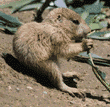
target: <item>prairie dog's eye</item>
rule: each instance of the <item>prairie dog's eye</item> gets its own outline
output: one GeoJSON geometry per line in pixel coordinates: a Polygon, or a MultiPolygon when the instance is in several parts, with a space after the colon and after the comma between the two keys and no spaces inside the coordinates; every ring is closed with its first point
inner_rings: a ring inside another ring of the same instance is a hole
{"type": "Polygon", "coordinates": [[[61,22],[62,22],[62,20],[61,15],[58,15],[57,20],[61,22]]]}
{"type": "Polygon", "coordinates": [[[62,18],[60,17],[62,16],[58,15],[57,19],[62,18]]]}
{"type": "Polygon", "coordinates": [[[69,19],[75,24],[78,25],[80,24],[78,20],[69,19]]]}

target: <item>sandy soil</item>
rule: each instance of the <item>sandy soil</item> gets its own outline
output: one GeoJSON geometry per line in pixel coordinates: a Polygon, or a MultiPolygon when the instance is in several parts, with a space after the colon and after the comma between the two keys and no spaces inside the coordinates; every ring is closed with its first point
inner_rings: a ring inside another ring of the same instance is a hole
{"type": "MultiPolygon", "coordinates": [[[[78,81],[77,88],[82,89],[86,89],[88,94],[84,102],[84,99],[79,98],[70,96],[68,93],[65,93],[58,90],[51,85],[50,82],[45,80],[47,78],[43,77],[41,78],[37,77],[35,73],[30,70],[28,70],[15,61],[17,60],[12,56],[14,56],[12,48],[12,42],[14,35],[11,35],[0,32],[0,55],[3,53],[8,53],[4,59],[0,56],[0,107],[110,107],[110,94],[105,88],[97,79],[93,73],[92,70],[91,66],[85,63],[82,63],[71,60],[69,62],[63,59],[62,58],[60,62],[61,64],[61,70],[62,72],[66,72],[67,70],[72,71],[70,72],[75,71],[79,72],[83,75],[84,73],[84,80],[82,81],[78,81]],[[92,94],[90,96],[89,92],[90,93],[92,94]]],[[[92,53],[94,53],[105,58],[110,59],[110,57],[107,57],[108,54],[110,54],[110,42],[108,41],[102,41],[94,40],[94,49],[92,49],[92,53]]],[[[20,21],[26,23],[26,22],[30,22],[33,18],[33,11],[28,11],[30,12],[24,12],[12,14],[12,16],[14,16],[18,17],[20,21]]],[[[107,67],[99,66],[100,70],[105,72],[107,76],[106,79],[110,84],[110,75],[109,70],[110,72],[110,67],[107,67]]],[[[7,14],[11,14],[11,11],[8,9],[0,9],[0,11],[1,11],[7,14]]],[[[103,29],[106,30],[110,30],[110,29],[103,29]]]]}

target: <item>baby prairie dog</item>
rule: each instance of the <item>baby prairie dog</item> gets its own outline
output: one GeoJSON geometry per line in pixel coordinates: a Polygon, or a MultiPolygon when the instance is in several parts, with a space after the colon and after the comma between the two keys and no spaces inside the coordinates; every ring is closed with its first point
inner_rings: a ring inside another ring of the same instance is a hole
{"type": "Polygon", "coordinates": [[[78,76],[76,72],[66,72],[62,74],[60,71],[58,64],[58,59],[62,57],[65,58],[70,58],[74,56],[83,51],[87,51],[87,50],[92,48],[94,42],[90,39],[83,39],[82,42],[78,43],[74,42],[73,44],[72,40],[81,40],[81,39],[86,37],[87,33],[91,31],[87,24],[85,22],[80,16],[80,15],[73,11],[69,9],[65,8],[57,8],[53,10],[52,10],[43,21],[42,23],[33,22],[27,23],[18,28],[18,30],[15,35],[13,41],[13,48],[15,55],[20,62],[35,70],[40,74],[46,75],[55,87],[60,90],[68,93],[74,96],[76,92],[79,96],[83,96],[83,91],[76,88],[73,88],[66,85],[63,81],[63,77],[74,77],[74,75],[78,76]],[[43,69],[41,70],[43,71],[38,71],[37,68],[43,69]]]}

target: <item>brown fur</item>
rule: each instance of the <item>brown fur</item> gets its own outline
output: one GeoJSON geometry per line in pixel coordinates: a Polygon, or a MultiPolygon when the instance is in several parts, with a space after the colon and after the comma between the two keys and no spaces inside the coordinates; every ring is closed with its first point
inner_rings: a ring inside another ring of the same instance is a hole
{"type": "Polygon", "coordinates": [[[22,63],[23,63],[32,68],[40,67],[43,71],[39,73],[47,75],[50,80],[54,85],[56,87],[61,90],[69,93],[73,95],[75,94],[73,93],[77,93],[82,96],[82,92],[75,88],[72,88],[68,86],[63,82],[63,78],[61,77],[71,77],[77,74],[74,71],[73,73],[67,72],[63,74],[62,75],[57,64],[59,58],[62,57],[69,58],[74,56],[83,51],[85,51],[90,48],[93,45],[92,40],[88,39],[83,40],[81,43],[72,43],[72,40],[76,40],[81,39],[84,37],[86,37],[86,34],[91,31],[87,24],[85,22],[80,16],[80,15],[69,9],[65,8],[59,8],[52,10],[43,21],[42,23],[33,22],[27,23],[21,26],[16,33],[16,34],[13,40],[13,49],[16,56],[18,60],[22,63]]]}

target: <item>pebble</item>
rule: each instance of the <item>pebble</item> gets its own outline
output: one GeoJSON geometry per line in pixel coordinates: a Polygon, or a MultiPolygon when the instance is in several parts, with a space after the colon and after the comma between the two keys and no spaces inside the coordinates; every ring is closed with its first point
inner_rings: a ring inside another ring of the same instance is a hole
{"type": "Polygon", "coordinates": [[[10,86],[8,86],[9,90],[11,90],[13,88],[10,86]]]}
{"type": "Polygon", "coordinates": [[[29,86],[26,87],[31,90],[33,89],[33,88],[29,86]]]}
{"type": "Polygon", "coordinates": [[[21,90],[18,88],[15,89],[19,92],[21,90]]]}
{"type": "Polygon", "coordinates": [[[47,94],[47,92],[45,91],[42,93],[47,94]]]}
{"type": "Polygon", "coordinates": [[[70,104],[74,104],[74,101],[70,101],[70,104]]]}

